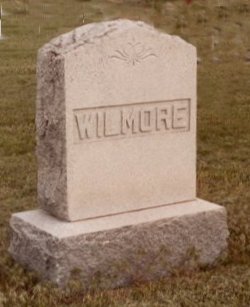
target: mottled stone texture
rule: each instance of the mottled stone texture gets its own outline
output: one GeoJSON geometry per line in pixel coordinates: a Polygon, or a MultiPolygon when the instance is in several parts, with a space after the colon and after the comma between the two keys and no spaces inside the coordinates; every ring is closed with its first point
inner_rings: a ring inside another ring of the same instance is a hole
{"type": "Polygon", "coordinates": [[[43,278],[48,279],[62,287],[67,284],[73,270],[77,269],[86,288],[94,286],[109,288],[124,286],[136,281],[147,281],[170,275],[177,269],[185,269],[190,270],[204,266],[212,265],[226,254],[228,233],[225,208],[200,200],[190,202],[151,209],[115,216],[110,216],[97,219],[71,223],[60,221],[48,215],[43,210],[31,211],[13,215],[11,220],[12,236],[10,252],[14,258],[23,265],[40,273],[43,278]]]}
{"type": "Polygon", "coordinates": [[[67,179],[66,168],[66,152],[65,148],[66,144],[65,115],[65,109],[64,98],[65,94],[64,81],[64,59],[52,48],[46,46],[38,52],[37,77],[37,102],[36,117],[37,139],[38,180],[38,203],[41,208],[45,209],[49,206],[49,210],[52,215],[57,215],[63,218],[67,218],[67,190],[66,183],[67,179]]]}

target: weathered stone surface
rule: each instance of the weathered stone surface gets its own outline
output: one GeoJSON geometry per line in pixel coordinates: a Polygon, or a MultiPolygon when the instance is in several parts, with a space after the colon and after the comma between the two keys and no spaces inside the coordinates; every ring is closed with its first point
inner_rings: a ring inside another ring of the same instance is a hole
{"type": "Polygon", "coordinates": [[[37,71],[37,100],[36,117],[37,139],[38,180],[38,202],[41,207],[46,208],[48,207],[51,214],[63,217],[67,211],[67,185],[66,162],[66,134],[65,109],[64,66],[63,59],[54,51],[50,48],[44,47],[38,56],[37,71]]]}
{"type": "Polygon", "coordinates": [[[40,49],[38,57],[37,133],[38,183],[38,201],[41,209],[14,214],[11,219],[12,238],[9,250],[14,259],[28,268],[40,273],[42,277],[62,286],[66,284],[74,270],[78,270],[82,281],[86,287],[97,286],[109,288],[127,285],[136,280],[150,280],[169,275],[177,269],[190,269],[215,264],[218,259],[226,254],[228,233],[225,208],[196,198],[196,70],[197,60],[195,47],[178,38],[164,34],[141,22],[119,20],[84,26],[53,40],[40,49]]]}
{"type": "Polygon", "coordinates": [[[196,67],[197,63],[195,47],[176,37],[165,34],[142,22],[133,22],[126,19],[83,26],[67,34],[61,35],[40,49],[38,59],[37,133],[38,185],[38,201],[41,208],[61,219],[72,221],[102,216],[195,199],[196,195],[196,67]]]}
{"type": "Polygon", "coordinates": [[[228,233],[225,208],[199,199],[194,201],[128,213],[71,223],[61,221],[50,216],[42,210],[31,211],[14,214],[11,219],[12,239],[9,251],[17,261],[28,268],[39,272],[43,278],[50,280],[63,287],[69,279],[72,270],[78,269],[85,287],[97,286],[107,288],[127,285],[136,280],[146,281],[169,275],[177,269],[193,269],[203,266],[212,265],[226,253],[228,233]]]}

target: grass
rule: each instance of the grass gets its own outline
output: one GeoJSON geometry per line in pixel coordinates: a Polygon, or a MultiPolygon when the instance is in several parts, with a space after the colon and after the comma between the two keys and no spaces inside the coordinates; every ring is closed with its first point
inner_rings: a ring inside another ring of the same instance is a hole
{"type": "Polygon", "coordinates": [[[74,0],[70,1],[62,0],[32,0],[24,2],[5,0],[2,5],[8,13],[3,20],[3,28],[6,39],[0,41],[0,209],[0,306],[189,306],[234,306],[245,307],[250,306],[250,169],[249,161],[250,145],[250,64],[244,59],[250,48],[250,6],[248,1],[240,0],[224,1],[224,7],[216,7],[217,1],[194,0],[192,5],[187,5],[181,0],[172,1],[166,5],[165,1],[146,1],[139,5],[97,0],[86,1],[74,0]],[[229,245],[229,254],[227,260],[214,269],[208,269],[190,274],[177,274],[170,279],[147,284],[136,284],[129,288],[100,292],[83,293],[79,284],[73,281],[68,288],[62,291],[48,284],[40,283],[36,276],[25,271],[10,258],[7,251],[9,240],[9,221],[11,213],[36,208],[36,179],[35,134],[36,56],[38,48],[53,37],[81,25],[83,12],[85,17],[85,23],[112,19],[120,17],[144,20],[169,33],[178,35],[197,46],[200,60],[198,71],[198,166],[197,178],[199,197],[221,204],[227,208],[230,234],[229,245]]]}

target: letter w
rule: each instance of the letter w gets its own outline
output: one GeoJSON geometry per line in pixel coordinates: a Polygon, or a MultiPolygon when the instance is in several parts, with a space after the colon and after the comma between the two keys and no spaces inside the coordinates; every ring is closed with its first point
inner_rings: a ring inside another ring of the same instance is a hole
{"type": "Polygon", "coordinates": [[[92,113],[86,113],[84,114],[75,114],[75,117],[77,125],[79,136],[82,140],[87,138],[88,139],[94,137],[96,132],[96,127],[95,118],[92,113]]]}

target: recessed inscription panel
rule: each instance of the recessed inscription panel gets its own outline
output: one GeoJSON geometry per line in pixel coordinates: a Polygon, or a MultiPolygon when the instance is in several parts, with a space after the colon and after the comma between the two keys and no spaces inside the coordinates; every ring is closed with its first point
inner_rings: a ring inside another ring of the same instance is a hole
{"type": "Polygon", "coordinates": [[[80,109],[76,109],[73,111],[74,123],[74,142],[81,142],[102,141],[110,139],[145,136],[155,134],[162,134],[172,132],[186,132],[190,130],[190,99],[179,99],[181,100],[164,101],[118,105],[113,106],[80,109]]]}

